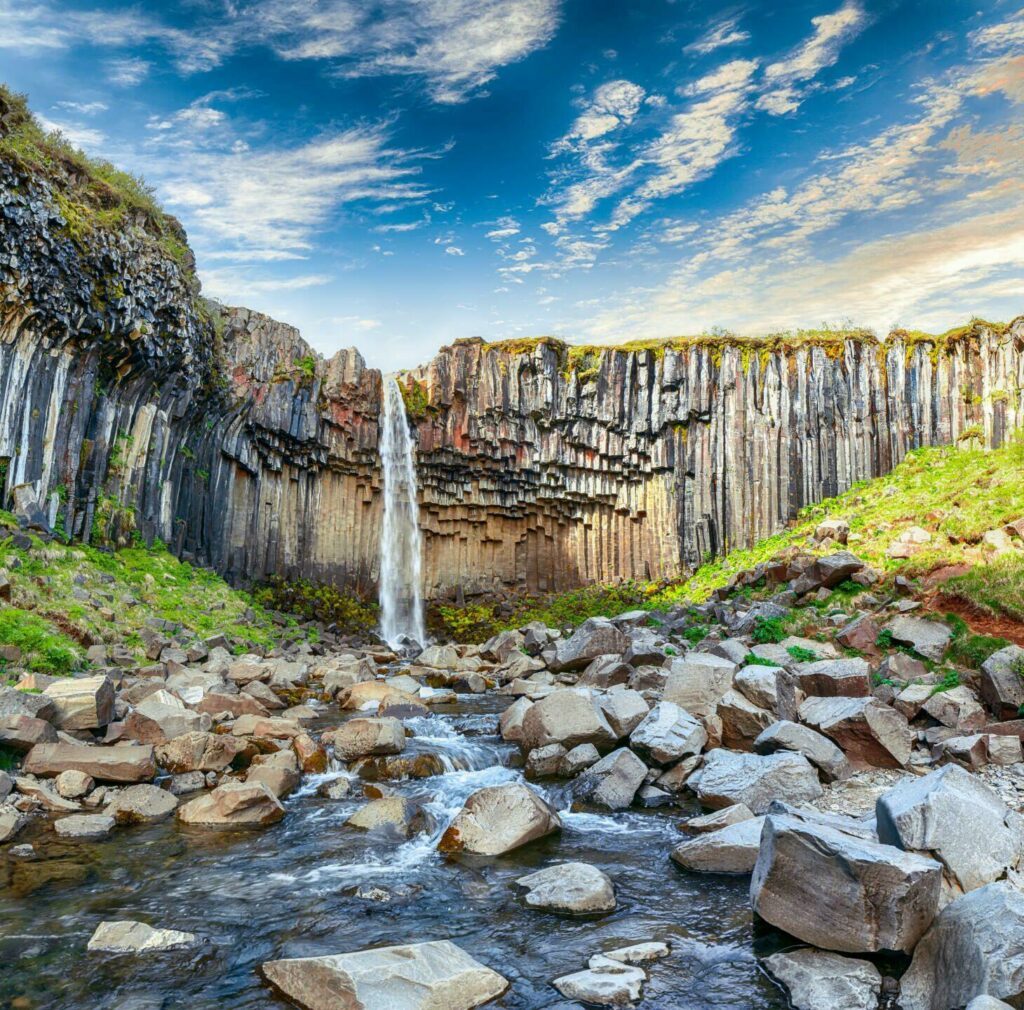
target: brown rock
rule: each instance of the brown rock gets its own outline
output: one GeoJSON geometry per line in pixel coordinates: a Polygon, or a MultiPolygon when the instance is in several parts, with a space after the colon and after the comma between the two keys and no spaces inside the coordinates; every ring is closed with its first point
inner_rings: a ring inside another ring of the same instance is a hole
{"type": "Polygon", "coordinates": [[[284,817],[285,810],[273,792],[262,783],[238,782],[228,782],[180,807],[178,811],[178,819],[184,824],[213,828],[259,827],[274,823],[284,817]]]}
{"type": "Polygon", "coordinates": [[[24,765],[24,772],[44,777],[56,776],[65,771],[72,770],[83,771],[99,782],[128,783],[142,782],[152,779],[156,773],[153,747],[142,745],[103,747],[62,743],[50,744],[38,744],[29,752],[24,765]]]}

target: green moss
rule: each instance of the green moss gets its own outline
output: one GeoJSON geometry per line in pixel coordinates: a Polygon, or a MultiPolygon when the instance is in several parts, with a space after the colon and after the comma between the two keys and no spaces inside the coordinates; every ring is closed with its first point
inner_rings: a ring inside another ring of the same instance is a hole
{"type": "Polygon", "coordinates": [[[411,376],[405,376],[399,380],[399,386],[407,414],[412,421],[418,422],[424,419],[432,410],[427,387],[411,376]]]}
{"type": "Polygon", "coordinates": [[[307,620],[314,620],[330,625],[335,625],[342,634],[357,634],[369,632],[378,625],[378,610],[376,604],[349,593],[343,592],[333,585],[300,580],[288,580],[278,577],[274,577],[254,591],[253,597],[258,603],[267,608],[292,614],[307,620]]]}

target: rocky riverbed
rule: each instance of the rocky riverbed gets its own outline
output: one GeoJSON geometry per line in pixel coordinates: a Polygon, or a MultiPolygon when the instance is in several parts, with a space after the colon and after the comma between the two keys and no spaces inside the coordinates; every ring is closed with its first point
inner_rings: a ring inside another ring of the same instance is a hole
{"type": "Polygon", "coordinates": [[[1022,859],[1021,649],[1010,645],[952,681],[940,671],[952,638],[949,627],[876,586],[878,576],[845,550],[817,558],[793,557],[737,577],[733,587],[702,607],[588,620],[573,630],[531,624],[476,646],[435,645],[408,661],[381,647],[294,643],[265,655],[234,655],[220,636],[201,641],[166,625],[146,629],[149,665],[105,663],[100,646],[88,676],[55,679],[32,673],[0,692],[0,747],[18,757],[0,777],[0,1001],[19,1010],[53,1007],[192,1008],[273,1006],[399,1008],[639,1006],[657,1008],[980,1010],[1024,1001],[1024,892],[1018,889],[1022,859]]]}

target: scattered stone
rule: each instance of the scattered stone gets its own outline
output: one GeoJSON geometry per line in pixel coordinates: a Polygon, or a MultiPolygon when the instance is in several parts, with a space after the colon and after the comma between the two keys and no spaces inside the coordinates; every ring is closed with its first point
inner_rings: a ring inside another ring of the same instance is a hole
{"type": "Polygon", "coordinates": [[[524,716],[521,746],[528,751],[554,743],[562,744],[567,750],[583,743],[591,743],[599,749],[613,746],[619,739],[588,690],[569,689],[556,691],[537,702],[527,710],[524,716]]]}
{"type": "Polygon", "coordinates": [[[45,689],[44,694],[50,698],[57,710],[52,722],[57,726],[66,730],[93,729],[105,727],[113,718],[115,695],[113,684],[106,676],[57,680],[45,689]]]}
{"type": "Polygon", "coordinates": [[[533,789],[517,782],[479,789],[470,795],[441,838],[438,847],[442,852],[450,853],[461,852],[488,856],[500,855],[561,829],[561,822],[555,810],[533,789]]]}
{"type": "Polygon", "coordinates": [[[654,707],[630,734],[630,746],[649,762],[663,767],[674,763],[687,756],[700,753],[707,741],[707,733],[701,723],[687,712],[672,702],[663,701],[654,707]]]}
{"type": "Polygon", "coordinates": [[[146,924],[135,921],[102,921],[89,940],[87,949],[91,952],[138,954],[182,949],[196,946],[200,942],[194,934],[168,929],[155,929],[146,924]]]}
{"type": "Polygon", "coordinates": [[[814,769],[801,754],[781,752],[765,756],[722,749],[717,749],[706,755],[704,764],[698,774],[691,777],[690,783],[703,805],[713,808],[719,808],[742,802],[755,814],[765,814],[773,800],[782,799],[792,802],[801,802],[815,799],[822,795],[821,785],[814,769]]]}
{"type": "Polygon", "coordinates": [[[816,767],[827,783],[847,778],[852,770],[844,754],[831,740],[812,729],[790,721],[780,720],[767,728],[754,740],[753,749],[757,754],[768,754],[780,751],[789,751],[801,754],[816,767]]]}
{"type": "Polygon", "coordinates": [[[592,744],[581,744],[566,753],[562,758],[557,769],[557,774],[566,778],[573,778],[585,769],[590,767],[600,760],[600,754],[592,744]]]}
{"type": "Polygon", "coordinates": [[[788,991],[794,1010],[876,1010],[882,986],[882,978],[876,967],[870,962],[812,948],[780,952],[765,959],[765,967],[788,991]]]}
{"type": "Polygon", "coordinates": [[[799,707],[800,720],[832,739],[845,753],[849,760],[883,768],[901,768],[909,762],[912,746],[912,738],[906,718],[894,709],[873,698],[813,697],[805,700],[799,707]]]}
{"type": "Polygon", "coordinates": [[[28,822],[28,818],[15,808],[11,807],[0,807],[0,844],[11,841],[28,822]]]}
{"type": "Polygon", "coordinates": [[[645,970],[599,955],[590,958],[588,969],[554,979],[552,985],[566,998],[600,1006],[623,1007],[630,1006],[641,998],[642,986],[646,979],[645,970]]]}
{"type": "Polygon", "coordinates": [[[647,963],[669,956],[670,950],[667,944],[657,941],[646,941],[604,952],[599,956],[622,963],[634,965],[647,963]]]}
{"type": "Polygon", "coordinates": [[[1024,667],[1024,649],[1016,645],[1009,645],[988,657],[981,666],[981,696],[998,719],[1014,719],[1024,704],[1024,679],[1020,672],[1024,667]]]}
{"type": "Polygon", "coordinates": [[[509,987],[506,979],[477,961],[451,941],[431,941],[423,943],[377,948],[320,957],[281,960],[264,963],[261,970],[266,981],[303,1010],[322,1010],[348,1008],[352,1010],[471,1010],[499,997],[509,987]]]}
{"type": "Polygon", "coordinates": [[[165,820],[172,815],[178,804],[177,798],[167,791],[151,784],[139,784],[125,789],[118,794],[107,807],[105,812],[113,817],[117,823],[122,825],[148,823],[154,823],[165,820]]]}
{"type": "Polygon", "coordinates": [[[336,729],[325,735],[325,741],[332,744],[337,758],[347,761],[370,755],[391,755],[400,753],[405,749],[406,741],[403,725],[398,719],[387,717],[383,718],[356,718],[347,720],[336,729]]]}
{"type": "Polygon", "coordinates": [[[691,818],[679,824],[680,829],[686,833],[694,835],[717,831],[728,826],[752,819],[755,815],[744,804],[739,803],[716,810],[711,813],[691,818]]]}
{"type": "Polygon", "coordinates": [[[54,822],[54,829],[57,835],[63,839],[73,841],[87,841],[98,840],[108,837],[113,831],[116,823],[113,817],[105,814],[74,814],[60,818],[54,822]]]}
{"type": "Polygon", "coordinates": [[[920,655],[937,662],[941,660],[952,636],[952,629],[946,624],[921,618],[906,616],[898,616],[886,626],[893,640],[900,644],[909,646],[920,655]]]}
{"type": "MultiPolygon", "coordinates": [[[[557,774],[563,760],[568,753],[565,747],[557,743],[553,743],[530,751],[526,760],[525,773],[528,778],[537,778],[553,776],[557,774]]],[[[593,746],[588,744],[583,746],[593,746]]]]}
{"type": "Polygon", "coordinates": [[[556,644],[554,657],[548,667],[555,673],[585,668],[597,657],[610,654],[623,655],[630,647],[630,639],[609,620],[605,618],[590,618],[583,622],[569,639],[560,641],[556,644]]]}
{"type": "Polygon", "coordinates": [[[610,878],[594,866],[579,861],[554,865],[520,878],[515,883],[528,890],[523,899],[528,907],[549,911],[576,914],[594,914],[614,911],[616,904],[614,889],[610,878]]]}
{"type": "Polygon", "coordinates": [[[79,799],[91,792],[95,785],[94,779],[86,773],[76,770],[68,770],[57,776],[54,783],[57,794],[66,799],[79,799]]]}
{"type": "Polygon", "coordinates": [[[700,834],[681,843],[672,851],[671,858],[679,866],[689,871],[730,874],[750,874],[757,862],[764,817],[746,817],[719,829],[700,834]]]}
{"type": "Polygon", "coordinates": [[[643,761],[627,748],[619,748],[606,756],[582,773],[573,784],[573,796],[578,801],[583,801],[614,810],[624,809],[630,806],[638,790],[647,776],[648,770],[643,761]]]}
{"type": "Polygon", "coordinates": [[[342,776],[341,776],[322,783],[317,787],[317,795],[323,798],[338,800],[347,798],[351,792],[351,784],[350,780],[342,776]]]}

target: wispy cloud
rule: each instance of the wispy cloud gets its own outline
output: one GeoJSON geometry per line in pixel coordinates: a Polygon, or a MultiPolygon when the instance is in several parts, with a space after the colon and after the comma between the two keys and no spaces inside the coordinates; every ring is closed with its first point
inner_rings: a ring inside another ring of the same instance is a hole
{"type": "Polygon", "coordinates": [[[58,132],[74,145],[96,152],[102,148],[107,139],[106,134],[98,129],[78,123],[71,123],[64,121],[55,121],[40,115],[36,117],[45,130],[58,132]]]}
{"type": "Polygon", "coordinates": [[[705,55],[723,47],[739,44],[749,40],[750,36],[749,32],[738,29],[740,17],[730,17],[715,23],[698,39],[684,47],[684,52],[690,52],[700,55],[705,55]]]}
{"type": "Polygon", "coordinates": [[[104,65],[106,78],[110,83],[124,87],[132,87],[141,83],[148,75],[152,65],[144,59],[128,57],[130,58],[114,59],[108,60],[104,65]]]}

